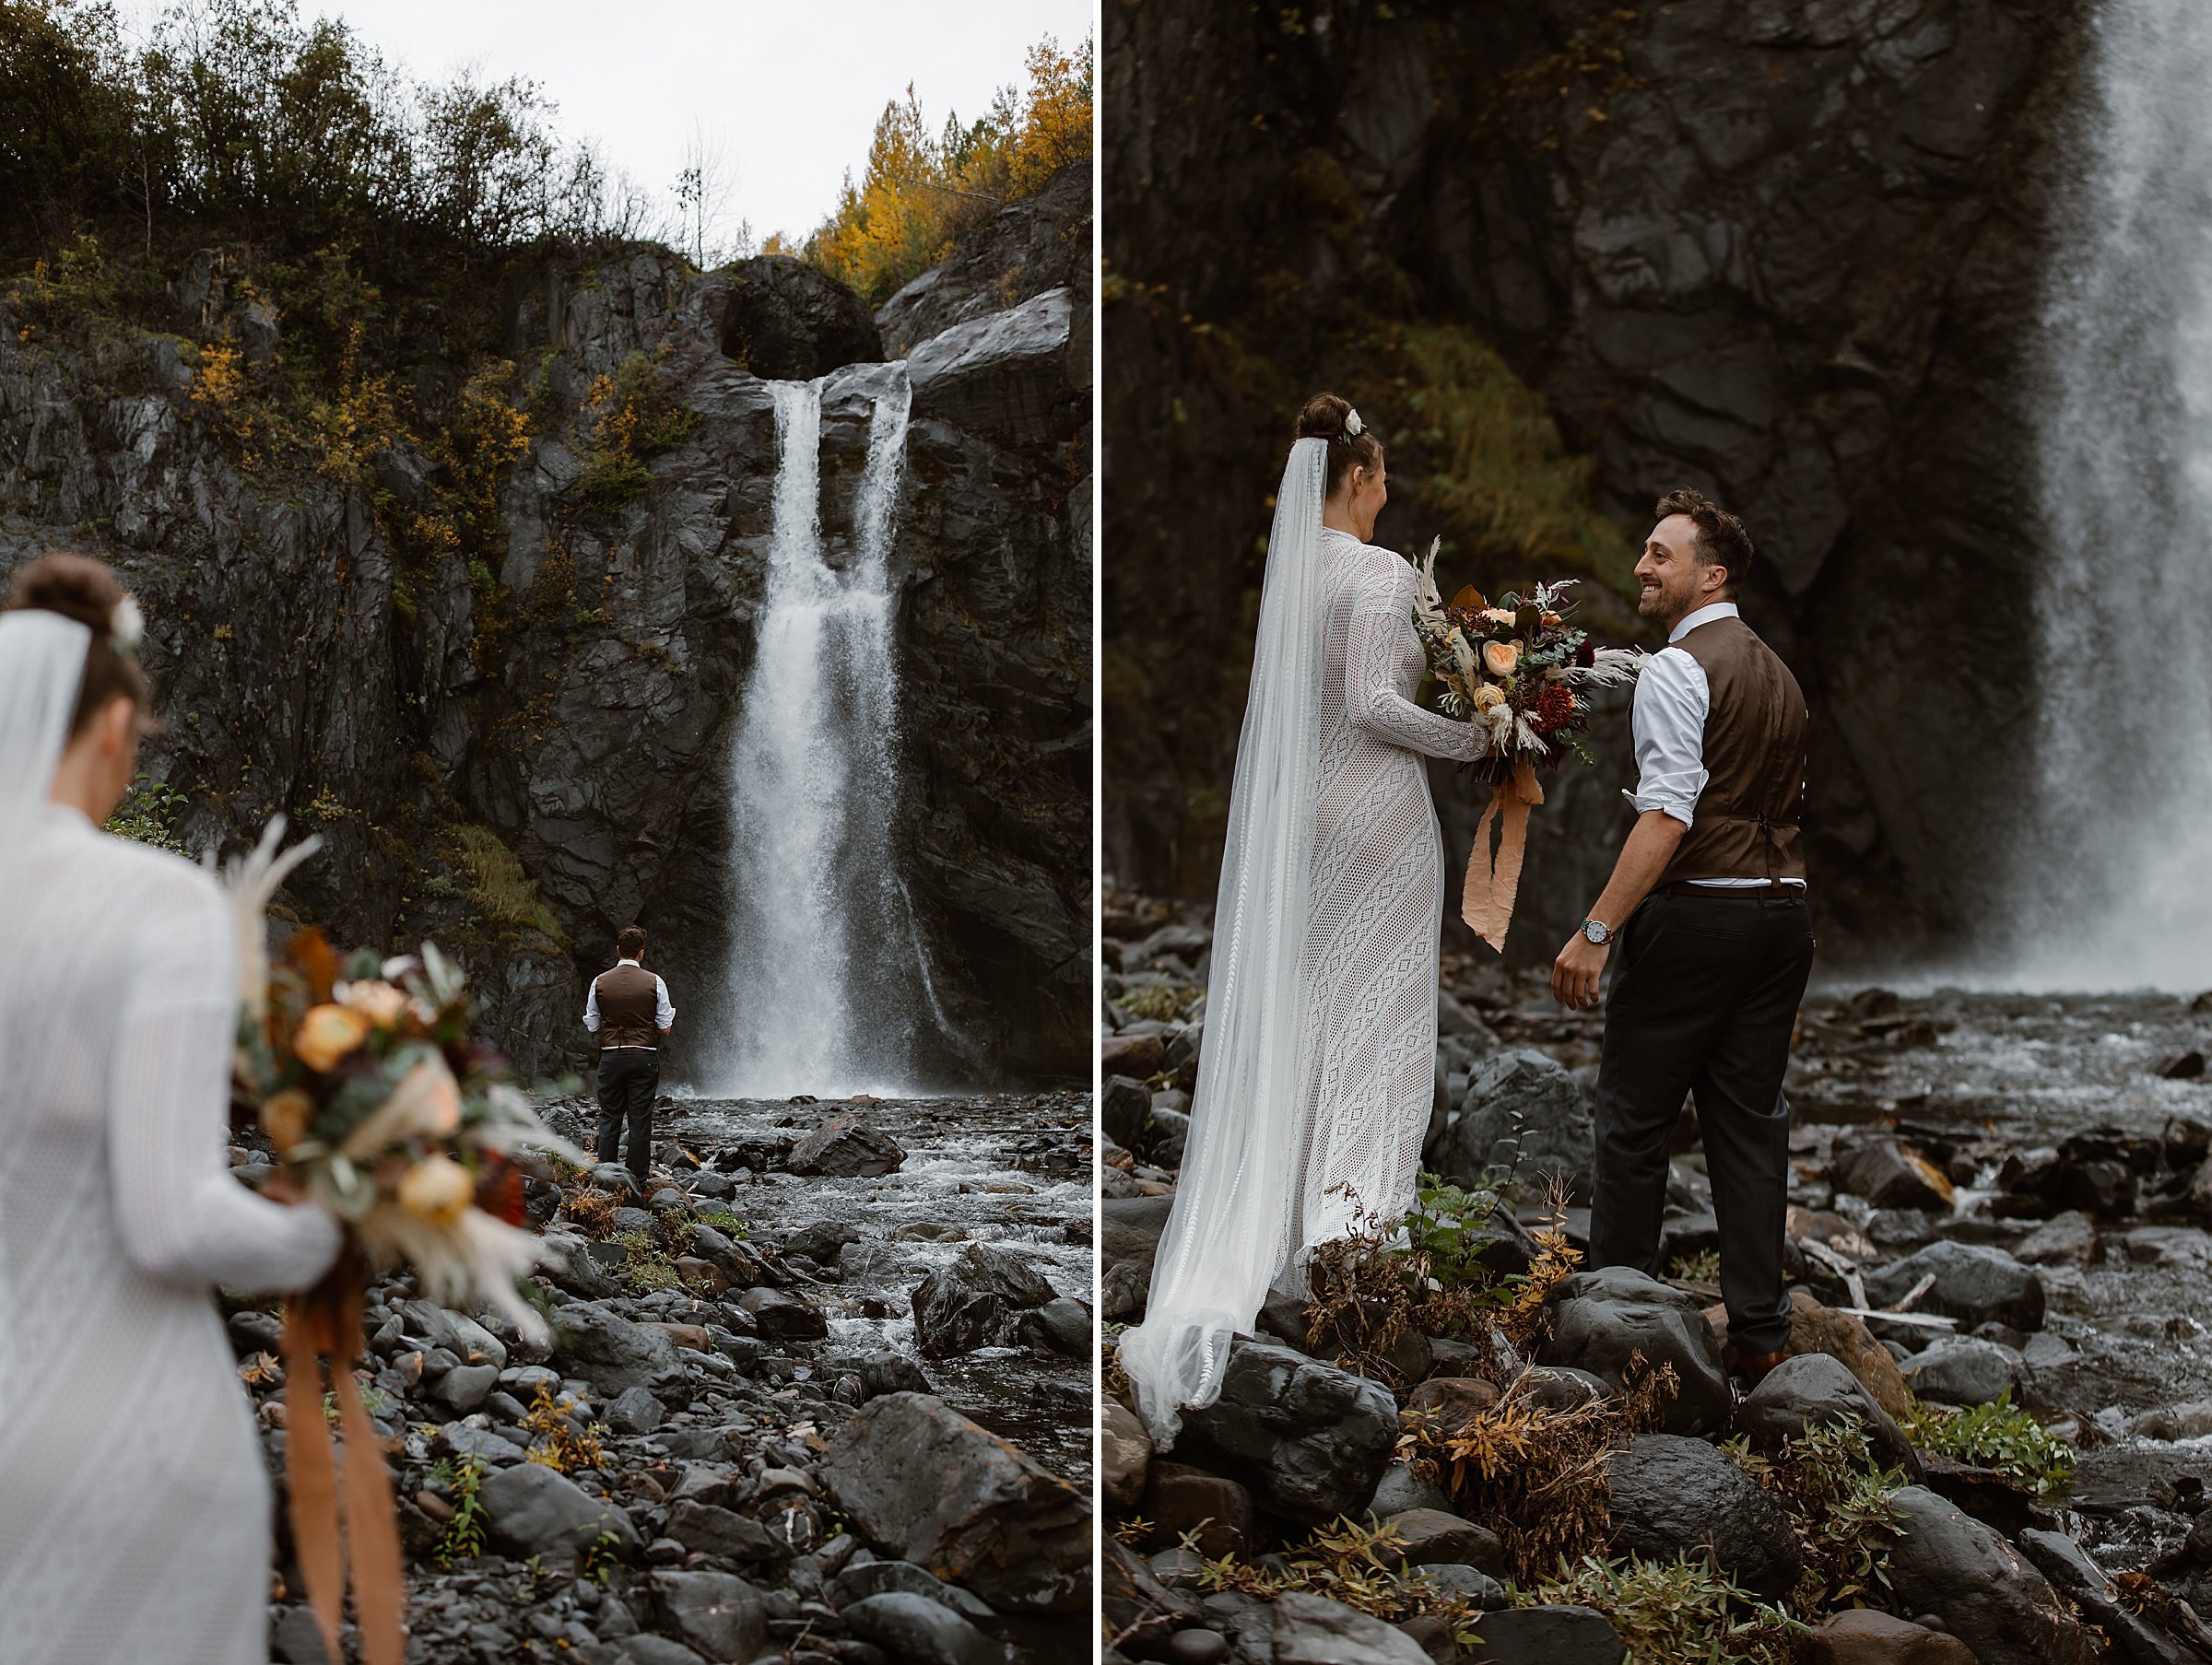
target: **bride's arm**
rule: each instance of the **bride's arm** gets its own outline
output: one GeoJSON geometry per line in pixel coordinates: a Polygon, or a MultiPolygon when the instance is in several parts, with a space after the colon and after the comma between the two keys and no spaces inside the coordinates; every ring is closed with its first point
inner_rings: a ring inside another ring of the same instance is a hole
{"type": "Polygon", "coordinates": [[[1426,710],[1405,698],[1397,686],[1406,652],[1419,651],[1411,617],[1414,594],[1411,570],[1392,557],[1396,573],[1363,580],[1353,607],[1347,649],[1347,709],[1352,721],[1393,744],[1430,756],[1463,761],[1478,756],[1485,736],[1475,725],[1426,710]]]}
{"type": "Polygon", "coordinates": [[[154,1276],[249,1292],[297,1289],[313,1284],[334,1259],[341,1237],[335,1221],[320,1207],[282,1205],[255,1196],[230,1176],[225,1159],[229,1073],[236,1018],[234,940],[227,910],[211,879],[182,872],[161,908],[134,922],[135,968],[121,1014],[107,1115],[111,1170],[120,1235],[131,1260],[154,1276]]]}

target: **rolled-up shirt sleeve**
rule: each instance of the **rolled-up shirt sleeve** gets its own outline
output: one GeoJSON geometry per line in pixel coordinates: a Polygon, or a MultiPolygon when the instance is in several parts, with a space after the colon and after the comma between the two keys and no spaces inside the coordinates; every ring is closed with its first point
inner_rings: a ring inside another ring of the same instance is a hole
{"type": "Polygon", "coordinates": [[[676,1013],[664,981],[656,974],[656,1027],[664,1032],[672,1027],[676,1013]]]}
{"type": "Polygon", "coordinates": [[[1710,689],[1702,668],[1688,652],[1669,647],[1648,658],[1639,676],[1632,706],[1632,727],[1640,782],[1634,791],[1624,793],[1641,813],[1657,810],[1680,822],[1686,828],[1693,825],[1695,805],[1710,777],[1703,764],[1703,733],[1710,705],[1710,689]]]}

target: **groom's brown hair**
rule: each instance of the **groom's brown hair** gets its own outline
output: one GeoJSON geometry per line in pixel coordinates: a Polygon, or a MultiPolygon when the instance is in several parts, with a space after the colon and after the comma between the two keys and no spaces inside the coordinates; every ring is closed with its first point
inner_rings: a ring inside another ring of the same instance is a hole
{"type": "Polygon", "coordinates": [[[634,924],[621,930],[618,935],[618,950],[622,958],[640,959],[646,942],[646,934],[642,928],[634,924]]]}
{"type": "Polygon", "coordinates": [[[1690,518],[1696,530],[1694,544],[1696,557],[1700,565],[1724,567],[1727,574],[1726,593],[1731,600],[1737,595],[1752,564],[1754,551],[1751,537],[1739,518],[1716,505],[1695,488],[1684,487],[1667,493],[1657,501],[1656,515],[1660,521],[1680,513],[1690,518]]]}

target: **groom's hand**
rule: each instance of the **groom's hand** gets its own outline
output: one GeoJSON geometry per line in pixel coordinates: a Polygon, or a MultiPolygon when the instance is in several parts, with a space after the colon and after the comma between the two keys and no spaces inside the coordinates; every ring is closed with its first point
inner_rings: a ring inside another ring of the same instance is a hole
{"type": "Polygon", "coordinates": [[[1594,944],[1578,931],[1562,948],[1555,961],[1551,982],[1554,998],[1561,1005],[1574,1010],[1587,1009],[1599,1003],[1601,978],[1610,952],[1610,944],[1594,944]]]}

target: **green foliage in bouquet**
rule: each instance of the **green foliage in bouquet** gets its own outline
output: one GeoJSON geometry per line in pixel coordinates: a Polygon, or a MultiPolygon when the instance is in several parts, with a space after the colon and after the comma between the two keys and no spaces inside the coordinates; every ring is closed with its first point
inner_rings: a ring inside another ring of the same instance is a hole
{"type": "Polygon", "coordinates": [[[1994,1469],[2023,1483],[2046,1501],[2064,1496],[2071,1483],[2077,1455],[2069,1443],[2051,1436],[2030,1413],[2013,1405],[2009,1387],[1993,1403],[1963,1408],[1940,1406],[1915,1399],[1900,1425],[1916,1447],[1955,1460],[1994,1469]]]}

